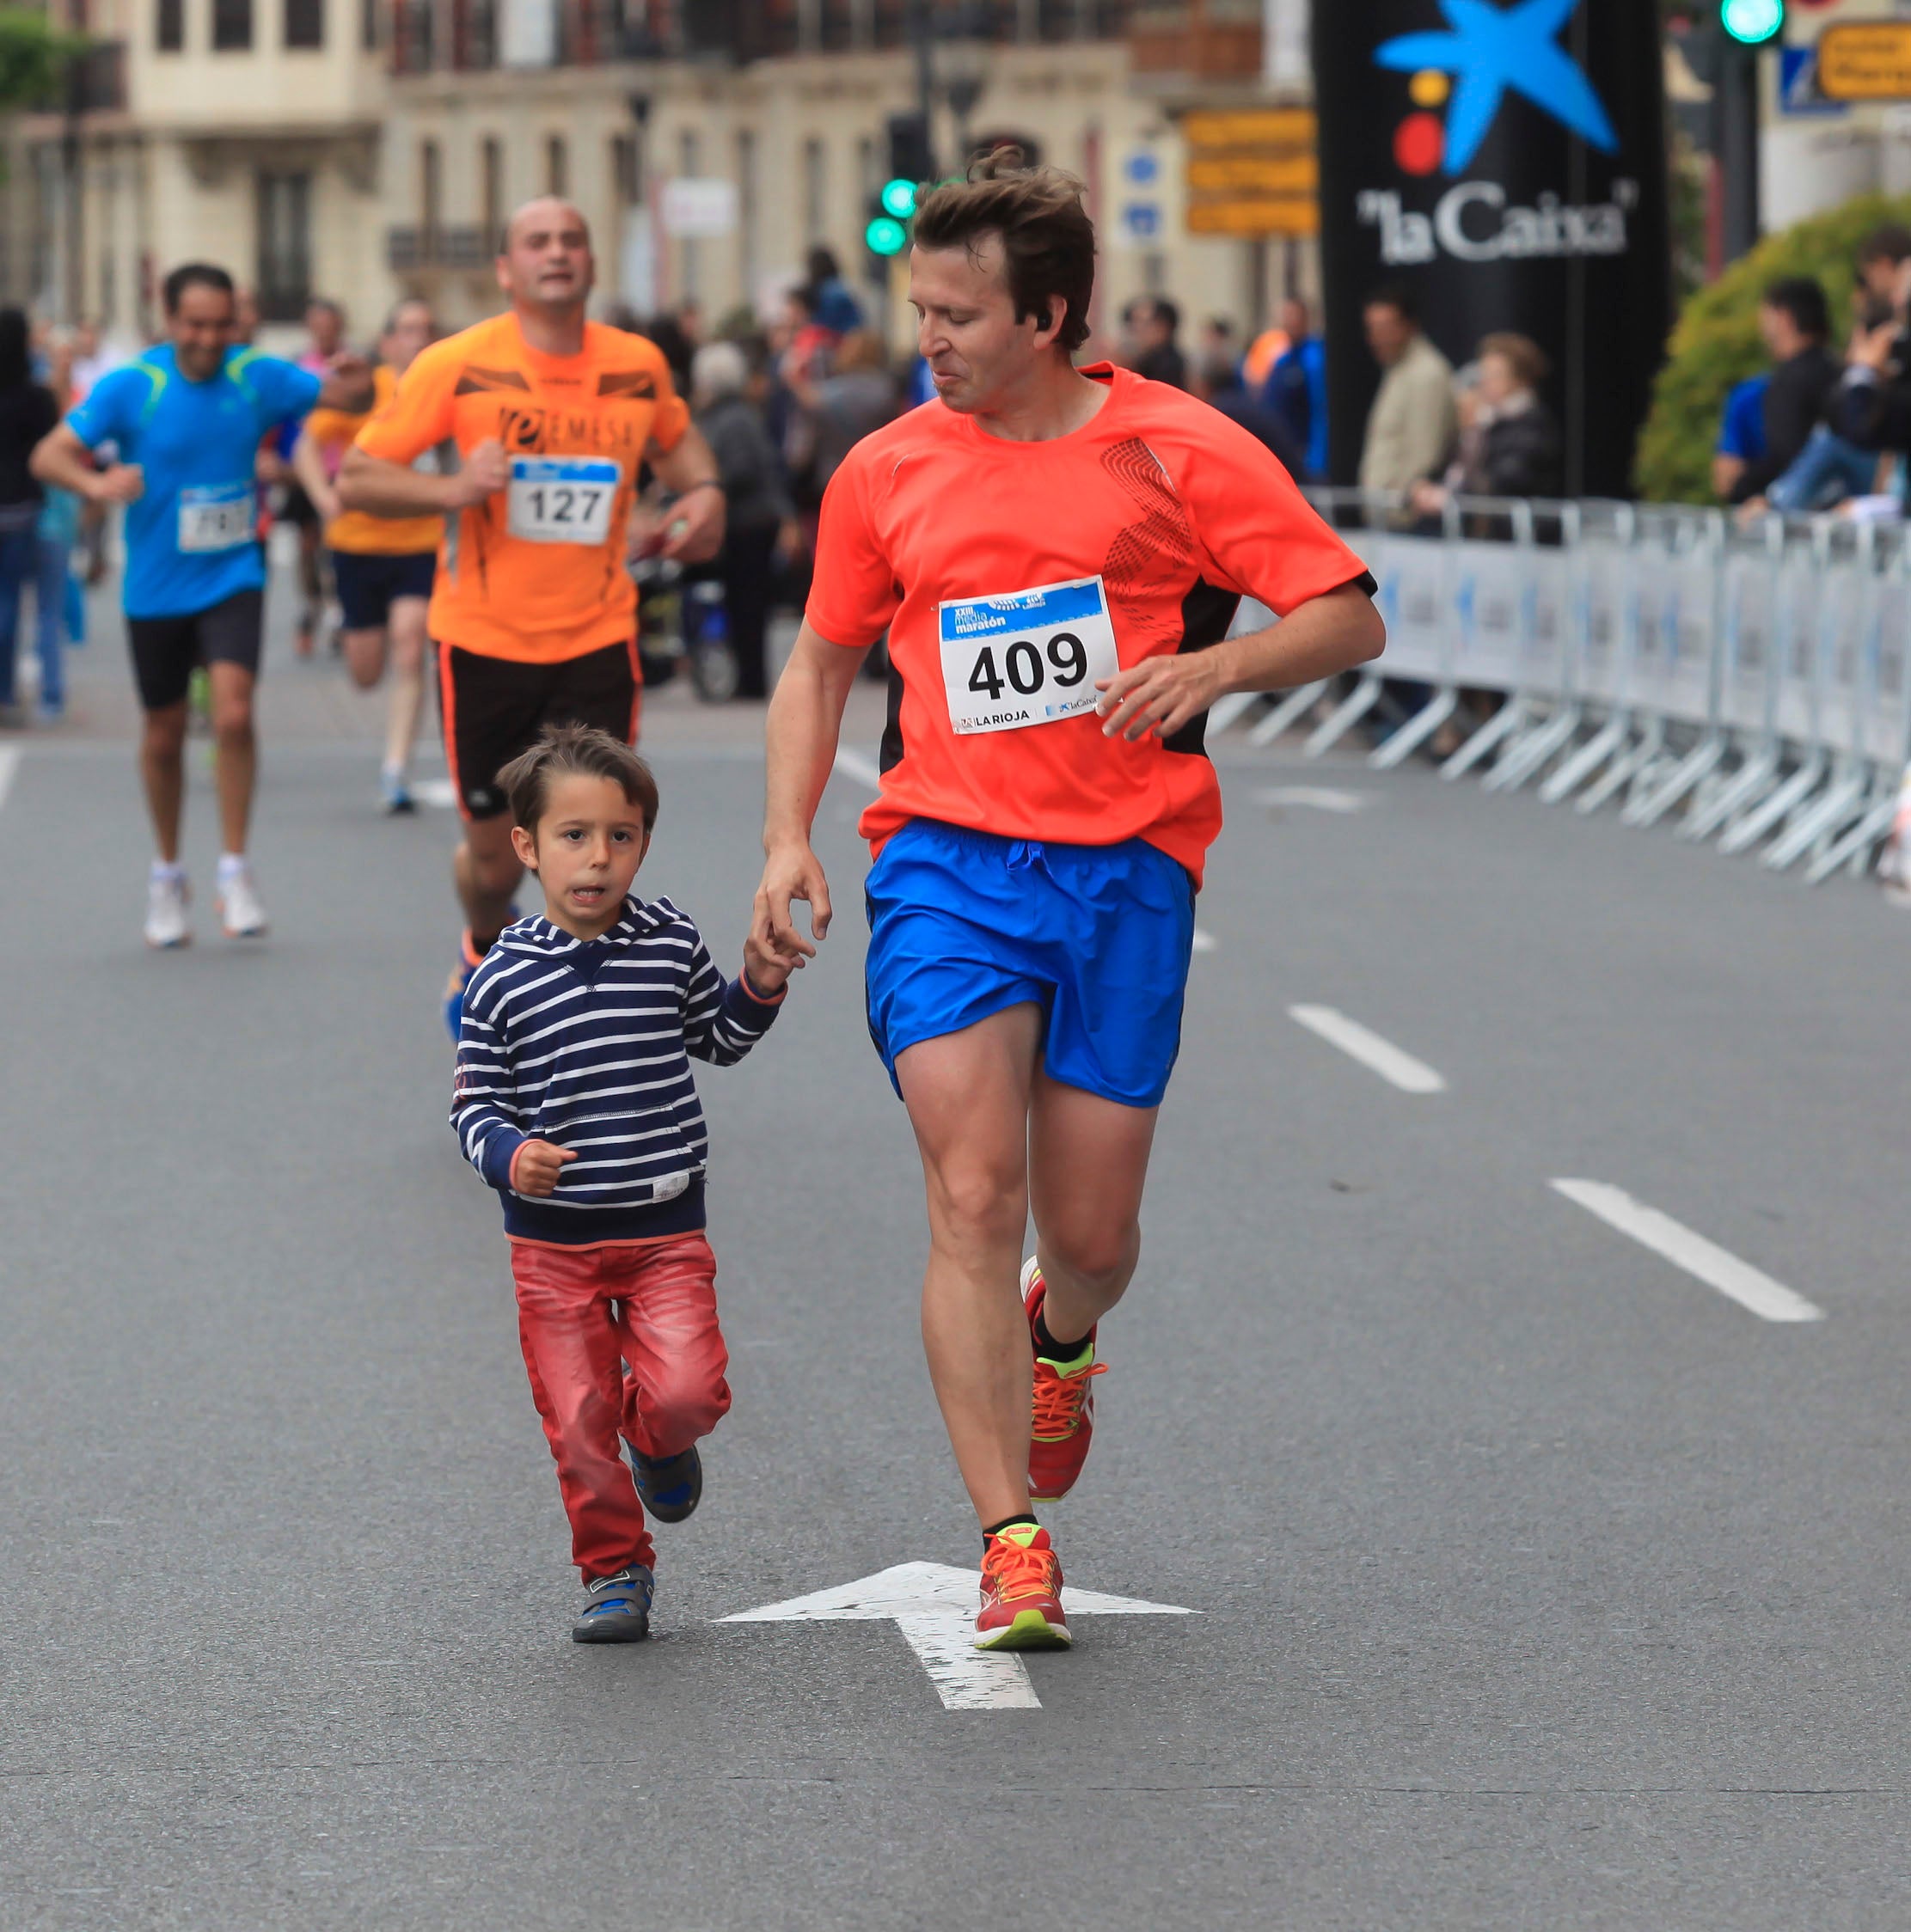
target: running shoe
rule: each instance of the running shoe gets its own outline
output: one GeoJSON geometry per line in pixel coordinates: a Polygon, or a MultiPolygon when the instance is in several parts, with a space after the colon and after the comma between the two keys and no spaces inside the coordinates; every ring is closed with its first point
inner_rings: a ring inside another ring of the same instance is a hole
{"type": "Polygon", "coordinates": [[[702,1474],[698,1448],[694,1445],[673,1457],[652,1458],[631,1448],[630,1454],[638,1495],[647,1512],[658,1521],[677,1524],[688,1519],[697,1509],[702,1493],[702,1474]]]}
{"type": "Polygon", "coordinates": [[[222,859],[218,874],[216,904],[225,935],[230,938],[263,937],[269,929],[269,921],[248,866],[242,863],[229,866],[222,859]]]}
{"type": "Polygon", "coordinates": [[[409,789],[407,775],[401,767],[386,766],[382,767],[380,786],[382,801],[385,812],[390,816],[409,815],[416,810],[415,800],[409,789]]]}
{"type": "Polygon", "coordinates": [[[642,1641],[648,1636],[648,1617],[654,1593],[653,1573],[646,1565],[633,1564],[613,1574],[595,1580],[586,1587],[585,1604],[573,1627],[572,1640],[578,1643],[630,1643],[642,1641]]]}
{"type": "Polygon", "coordinates": [[[462,997],[466,987],[484,957],[475,951],[470,930],[467,928],[461,935],[459,961],[452,970],[447,983],[444,999],[444,1016],[448,1030],[454,1044],[458,1042],[461,1031],[462,997]]]}
{"type": "Polygon", "coordinates": [[[1063,1572],[1046,1530],[1030,1524],[1013,1526],[988,1537],[982,1564],[981,1599],[973,1646],[979,1650],[1014,1650],[1068,1648],[1072,1642],[1061,1602],[1063,1572]]]}
{"type": "MultiPolygon", "coordinates": [[[[1106,1372],[1096,1358],[1093,1329],[1074,1358],[1063,1362],[1035,1354],[1029,1474],[1032,1501],[1053,1501],[1067,1495],[1079,1477],[1092,1442],[1093,1419],[1093,1379],[1106,1372]]],[[[1037,1258],[1032,1256],[1022,1269],[1021,1287],[1032,1334],[1046,1292],[1037,1258]]]]}
{"type": "Polygon", "coordinates": [[[187,911],[190,896],[189,887],[183,873],[162,875],[156,872],[150,879],[148,908],[143,934],[148,946],[163,951],[189,945],[192,937],[187,911]]]}

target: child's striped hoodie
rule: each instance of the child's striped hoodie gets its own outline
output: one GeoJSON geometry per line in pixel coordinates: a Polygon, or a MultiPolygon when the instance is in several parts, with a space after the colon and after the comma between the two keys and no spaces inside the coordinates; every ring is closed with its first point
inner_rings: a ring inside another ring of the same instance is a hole
{"type": "Polygon", "coordinates": [[[707,1132],[689,1063],[690,1056],[726,1066],[742,1059],[771,1024],[783,997],[759,998],[743,977],[727,981],[714,965],[695,923],[665,898],[648,903],[627,897],[619,922],[599,939],[585,943],[539,916],[517,921],[502,934],[464,990],[452,1118],[466,1156],[503,1198],[508,1234],[570,1245],[651,1238],[702,1227],[707,1132]],[[577,1152],[548,1199],[531,1199],[510,1190],[510,1169],[518,1147],[532,1137],[577,1152]]]}

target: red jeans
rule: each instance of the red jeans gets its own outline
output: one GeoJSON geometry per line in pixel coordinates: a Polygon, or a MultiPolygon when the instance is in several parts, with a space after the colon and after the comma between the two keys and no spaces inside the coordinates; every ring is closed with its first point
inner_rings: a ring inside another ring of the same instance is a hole
{"type": "Polygon", "coordinates": [[[716,1316],[714,1255],[703,1233],[698,1232],[648,1244],[622,1244],[574,1250],[513,1241],[511,1248],[522,1347],[533,1393],[554,1457],[573,1537],[573,1556],[586,1583],[635,1562],[650,1565],[654,1555],[631,1471],[620,1454],[620,1436],[647,1457],[675,1456],[708,1433],[730,1408],[726,1352],[716,1316]]]}

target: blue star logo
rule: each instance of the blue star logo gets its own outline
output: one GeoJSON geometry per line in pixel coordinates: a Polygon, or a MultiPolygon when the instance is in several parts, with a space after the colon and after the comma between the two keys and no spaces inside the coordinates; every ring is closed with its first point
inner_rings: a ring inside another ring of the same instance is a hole
{"type": "Polygon", "coordinates": [[[1449,175],[1461,171],[1479,150],[1509,88],[1522,95],[1592,145],[1608,153],[1616,150],[1619,140],[1605,108],[1579,66],[1556,43],[1556,37],[1578,6],[1580,0],[1525,0],[1504,9],[1487,0],[1440,0],[1441,11],[1452,31],[1412,34],[1388,40],[1375,52],[1377,65],[1409,73],[1433,69],[1456,76],[1457,83],[1447,117],[1442,166],[1449,175]]]}

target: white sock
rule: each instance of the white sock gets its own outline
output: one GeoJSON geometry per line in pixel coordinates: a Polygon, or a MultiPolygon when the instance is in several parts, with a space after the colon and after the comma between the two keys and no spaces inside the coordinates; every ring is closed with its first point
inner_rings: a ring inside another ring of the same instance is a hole
{"type": "Polygon", "coordinates": [[[150,879],[156,883],[181,883],[185,880],[186,873],[182,864],[176,861],[169,862],[156,858],[150,864],[150,879]]]}
{"type": "Polygon", "coordinates": [[[217,862],[217,872],[221,879],[245,871],[248,863],[244,853],[222,853],[217,862]]]}

